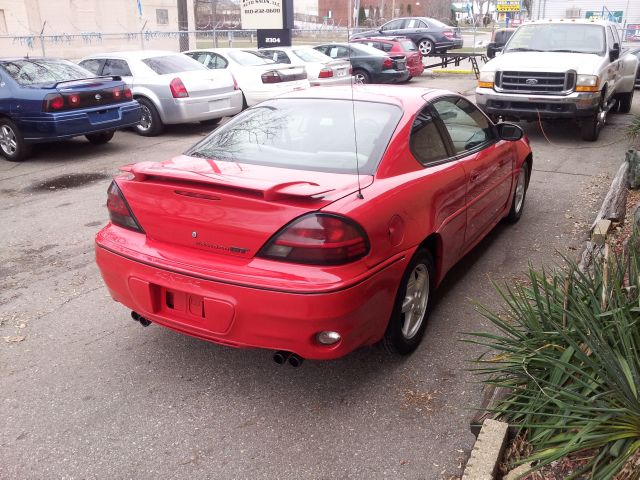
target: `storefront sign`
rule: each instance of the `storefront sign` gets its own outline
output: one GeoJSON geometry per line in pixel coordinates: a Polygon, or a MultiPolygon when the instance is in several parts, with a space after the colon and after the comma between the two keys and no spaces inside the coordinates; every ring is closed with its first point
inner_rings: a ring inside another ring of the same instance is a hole
{"type": "Polygon", "coordinates": [[[519,12],[521,9],[521,0],[497,0],[496,7],[496,12],[519,12]]]}
{"type": "Polygon", "coordinates": [[[280,29],[284,28],[283,4],[283,0],[241,0],[241,29],[280,29]]]}

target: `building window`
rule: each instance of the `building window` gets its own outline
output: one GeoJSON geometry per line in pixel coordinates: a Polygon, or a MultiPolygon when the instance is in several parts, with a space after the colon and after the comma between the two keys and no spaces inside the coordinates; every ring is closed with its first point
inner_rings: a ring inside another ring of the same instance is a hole
{"type": "Polygon", "coordinates": [[[169,24],[169,20],[168,9],[156,9],[156,15],[157,25],[167,25],[169,24]]]}
{"type": "Polygon", "coordinates": [[[4,10],[0,9],[0,34],[4,34],[8,33],[5,17],[5,13],[4,10]]]}

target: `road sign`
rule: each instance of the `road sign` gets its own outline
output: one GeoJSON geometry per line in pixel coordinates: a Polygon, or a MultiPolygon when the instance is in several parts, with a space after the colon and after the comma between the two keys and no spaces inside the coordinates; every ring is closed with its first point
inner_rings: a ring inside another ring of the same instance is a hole
{"type": "Polygon", "coordinates": [[[521,0],[497,0],[496,7],[496,11],[501,12],[519,12],[521,9],[521,0]]]}

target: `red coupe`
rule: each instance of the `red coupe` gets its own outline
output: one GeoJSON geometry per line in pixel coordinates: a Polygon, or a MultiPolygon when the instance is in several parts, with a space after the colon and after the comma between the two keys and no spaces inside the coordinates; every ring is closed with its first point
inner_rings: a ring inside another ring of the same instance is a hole
{"type": "Polygon", "coordinates": [[[145,162],[125,166],[109,187],[107,204],[111,221],[96,237],[97,262],[112,297],[133,311],[132,317],[145,325],[152,322],[201,339],[236,347],[256,347],[275,350],[274,360],[299,365],[303,358],[332,360],[360,347],[382,341],[391,351],[408,355],[420,344],[435,291],[447,271],[503,219],[515,223],[521,216],[532,167],[532,153],[520,127],[507,123],[493,124],[476,106],[463,97],[447,91],[376,85],[368,86],[320,88],[292,93],[257,105],[224,124],[183,155],[164,162],[145,162]]]}

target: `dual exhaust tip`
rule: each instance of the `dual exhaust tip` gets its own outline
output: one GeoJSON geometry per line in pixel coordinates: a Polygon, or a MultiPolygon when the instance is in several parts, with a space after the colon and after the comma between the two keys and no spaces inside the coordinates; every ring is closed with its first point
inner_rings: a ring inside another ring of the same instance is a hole
{"type": "MultiPolygon", "coordinates": [[[[304,359],[298,355],[292,352],[284,351],[276,351],[273,356],[273,360],[279,365],[283,365],[288,362],[292,367],[299,367],[303,363],[304,359]]],[[[149,326],[152,322],[134,311],[132,311],[131,316],[133,320],[139,323],[144,327],[149,326]]]]}
{"type": "Polygon", "coordinates": [[[273,356],[274,362],[280,365],[282,365],[288,362],[292,367],[299,367],[303,363],[304,359],[296,354],[291,352],[285,351],[276,351],[273,356]]]}

